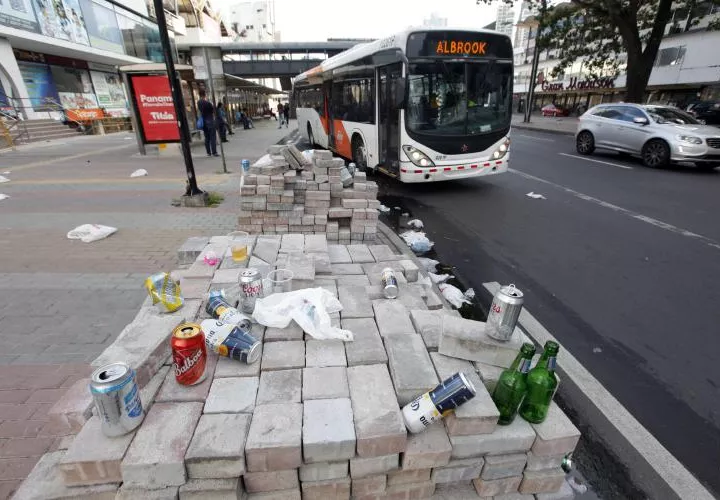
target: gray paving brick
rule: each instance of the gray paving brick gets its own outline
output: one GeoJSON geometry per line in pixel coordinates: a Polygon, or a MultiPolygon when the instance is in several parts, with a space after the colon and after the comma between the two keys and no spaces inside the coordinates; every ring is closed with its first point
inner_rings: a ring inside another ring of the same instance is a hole
{"type": "Polygon", "coordinates": [[[331,264],[347,263],[351,263],[352,261],[350,254],[345,245],[330,244],[332,245],[328,245],[328,251],[330,258],[331,264]]]}
{"type": "Polygon", "coordinates": [[[351,331],[354,337],[353,342],[345,342],[345,349],[348,366],[380,364],[386,364],[388,359],[385,348],[374,319],[369,318],[346,319],[342,318],[342,328],[351,331]]]}
{"type": "Polygon", "coordinates": [[[177,500],[179,487],[175,486],[159,489],[154,489],[134,488],[122,485],[118,491],[115,500],[133,500],[141,497],[144,500],[177,500]]]}
{"type": "Polygon", "coordinates": [[[265,472],[246,472],[243,478],[245,488],[248,493],[256,493],[286,490],[299,487],[298,472],[297,468],[288,470],[265,472]]]}
{"type": "Polygon", "coordinates": [[[348,476],[347,478],[342,478],[322,481],[308,482],[302,483],[302,491],[303,497],[321,500],[350,499],[351,481],[348,476]]]}
{"type": "Polygon", "coordinates": [[[268,264],[273,265],[275,264],[280,246],[280,241],[273,239],[269,239],[259,236],[253,249],[253,255],[268,264]]]}
{"type": "Polygon", "coordinates": [[[345,350],[343,341],[337,340],[308,340],[306,343],[306,358],[305,365],[309,367],[318,367],[347,366],[347,362],[345,354],[345,350]]]}
{"type": "Polygon", "coordinates": [[[388,364],[397,396],[398,404],[404,406],[429,389],[440,383],[422,339],[419,335],[413,334],[411,335],[392,335],[385,337],[385,344],[388,356],[388,364]]]}
{"type": "Polygon", "coordinates": [[[305,341],[281,341],[268,343],[263,346],[263,353],[261,370],[265,371],[288,369],[305,367],[305,341]]]}
{"type": "Polygon", "coordinates": [[[304,235],[300,234],[283,234],[282,237],[280,251],[285,253],[296,252],[304,252],[304,235]]]}
{"type": "Polygon", "coordinates": [[[296,252],[288,253],[288,259],[286,267],[289,270],[293,273],[292,284],[293,289],[299,289],[296,285],[298,281],[313,281],[315,278],[315,268],[313,259],[304,254],[296,252]]]}
{"type": "Polygon", "coordinates": [[[420,433],[408,435],[407,446],[402,459],[402,470],[414,470],[446,466],[450,460],[452,448],[445,429],[442,425],[431,425],[427,429],[420,433]]]}
{"type": "Polygon", "coordinates": [[[373,494],[379,496],[379,498],[383,498],[387,485],[387,474],[381,474],[358,478],[353,477],[351,481],[351,491],[353,498],[363,498],[368,497],[373,498],[373,494]]]}
{"type": "MultiPolygon", "coordinates": [[[[435,468],[432,473],[431,480],[436,483],[450,483],[470,481],[479,477],[484,464],[484,458],[480,457],[471,459],[453,459],[444,467],[435,468]]],[[[476,494],[473,489],[472,494],[476,494]]]]}
{"type": "Polygon", "coordinates": [[[473,481],[474,486],[478,495],[482,497],[495,497],[506,494],[511,494],[516,493],[522,479],[521,475],[512,477],[494,480],[485,480],[481,478],[475,479],[473,481]]]}
{"type": "Polygon", "coordinates": [[[287,370],[265,371],[261,373],[259,386],[256,403],[258,405],[270,403],[297,402],[298,403],[302,401],[301,395],[302,382],[302,370],[298,369],[291,369],[287,370]]]}
{"type": "Polygon", "coordinates": [[[388,299],[373,300],[372,304],[380,335],[385,338],[391,335],[402,334],[414,334],[416,333],[412,324],[407,308],[401,303],[397,301],[388,299]]]}
{"type": "Polygon", "coordinates": [[[305,235],[305,244],[304,251],[307,253],[313,253],[317,252],[328,253],[328,247],[327,238],[325,234],[313,234],[311,235],[305,235]]]}
{"type": "Polygon", "coordinates": [[[285,328],[280,328],[268,327],[265,332],[264,342],[289,341],[294,340],[302,340],[304,335],[303,329],[293,321],[285,328]]]}
{"type": "Polygon", "coordinates": [[[336,279],[338,287],[343,286],[358,286],[365,287],[371,284],[367,276],[363,275],[338,275],[336,279]]]}
{"type": "Polygon", "coordinates": [[[303,405],[296,403],[285,403],[281,404],[270,404],[257,406],[254,412],[246,444],[246,466],[248,471],[255,472],[262,472],[280,470],[287,470],[299,467],[302,463],[301,441],[303,405]]]}
{"type": "Polygon", "coordinates": [[[328,253],[315,252],[305,254],[313,261],[315,268],[316,275],[331,274],[331,264],[330,259],[328,253]]]}
{"type": "Polygon", "coordinates": [[[349,392],[347,377],[347,371],[345,367],[315,367],[303,369],[302,382],[302,400],[348,398],[349,392]]]}
{"type": "MultiPolygon", "coordinates": [[[[251,364],[249,364],[236,360],[225,357],[218,357],[218,360],[214,376],[215,378],[240,377],[259,377],[261,365],[261,361],[259,360],[251,364]]],[[[261,360],[263,347],[261,345],[260,358],[261,360]]]]}
{"type": "Polygon", "coordinates": [[[427,481],[430,481],[432,469],[428,468],[426,469],[400,470],[389,472],[388,475],[387,485],[392,486],[404,484],[409,484],[427,481]]]}
{"type": "Polygon", "coordinates": [[[525,453],[511,453],[513,454],[495,455],[488,455],[485,459],[485,464],[481,473],[481,478],[486,480],[499,479],[521,475],[526,465],[527,458],[525,453]]]}
{"type": "Polygon", "coordinates": [[[522,480],[518,489],[519,492],[525,494],[532,494],[553,493],[558,491],[563,485],[565,481],[565,472],[561,469],[549,471],[526,471],[523,473],[522,480]]]}
{"type": "Polygon", "coordinates": [[[216,378],[212,383],[207,399],[205,403],[203,412],[207,414],[220,413],[252,413],[255,406],[257,392],[259,382],[257,377],[230,377],[228,378],[216,378]]]}
{"type": "Polygon", "coordinates": [[[191,479],[184,485],[180,486],[179,491],[179,500],[235,500],[244,498],[244,490],[242,486],[242,482],[239,478],[229,479],[191,479]]]}
{"type": "Polygon", "coordinates": [[[353,458],[355,454],[356,441],[353,423],[353,413],[350,399],[346,398],[333,399],[311,400],[304,402],[302,439],[303,445],[303,456],[305,463],[337,461],[353,458]]]}
{"type": "Polygon", "coordinates": [[[348,476],[349,472],[349,460],[343,460],[345,461],[331,462],[321,462],[310,464],[303,464],[298,471],[301,482],[320,481],[343,478],[348,476]]]}
{"type": "Polygon", "coordinates": [[[354,244],[346,246],[351,258],[353,263],[357,263],[376,262],[370,251],[367,245],[359,244],[354,244]]]}
{"type": "Polygon", "coordinates": [[[545,456],[540,456],[536,455],[530,450],[526,455],[527,461],[526,470],[533,471],[538,471],[550,469],[555,469],[560,468],[566,453],[557,455],[545,456]]]}
{"type": "Polygon", "coordinates": [[[498,426],[492,434],[486,434],[471,436],[451,436],[450,440],[453,448],[452,458],[471,458],[486,455],[499,455],[520,452],[527,452],[535,440],[535,432],[529,423],[520,418],[516,418],[509,426],[498,426]]]}
{"type": "Polygon", "coordinates": [[[331,264],[331,272],[335,275],[361,275],[365,274],[362,264],[350,263],[345,263],[341,264],[331,264]]]}
{"type": "Polygon", "coordinates": [[[174,369],[169,371],[162,386],[154,399],[158,402],[187,402],[191,401],[204,402],[207,396],[211,386],[216,365],[219,357],[211,354],[206,357],[205,379],[200,383],[190,386],[182,385],[177,382],[174,369]]]}
{"type": "Polygon", "coordinates": [[[399,469],[399,454],[386,455],[363,458],[357,457],[350,460],[350,473],[353,480],[381,474],[385,474],[390,471],[399,469]]]}
{"type": "Polygon", "coordinates": [[[207,479],[220,478],[235,478],[245,473],[245,463],[244,452],[245,442],[251,419],[251,415],[235,413],[237,414],[206,414],[201,416],[185,456],[187,470],[189,478],[203,478],[207,479]]]}
{"type": "Polygon", "coordinates": [[[377,262],[393,261],[397,260],[401,257],[396,254],[386,245],[367,245],[372,255],[377,262]]]}
{"type": "Polygon", "coordinates": [[[373,305],[366,294],[364,286],[350,286],[338,285],[338,296],[343,308],[340,312],[342,319],[357,318],[371,318],[374,316],[373,305]]]}
{"type": "Polygon", "coordinates": [[[195,261],[197,257],[202,251],[209,241],[209,237],[189,237],[177,251],[178,260],[180,264],[190,264],[195,261]]]}
{"type": "Polygon", "coordinates": [[[532,447],[532,451],[535,456],[554,456],[571,452],[575,449],[580,437],[580,432],[573,424],[556,403],[551,402],[546,419],[542,424],[531,424],[536,433],[537,437],[532,447]]]}

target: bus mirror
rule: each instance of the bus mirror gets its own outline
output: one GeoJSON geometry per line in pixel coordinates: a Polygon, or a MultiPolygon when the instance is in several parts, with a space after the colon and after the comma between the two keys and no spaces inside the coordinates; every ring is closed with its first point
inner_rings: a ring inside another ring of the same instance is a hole
{"type": "Polygon", "coordinates": [[[393,97],[394,101],[394,104],[397,109],[403,109],[405,105],[405,101],[406,79],[402,77],[398,77],[398,78],[394,80],[394,93],[393,97]]]}

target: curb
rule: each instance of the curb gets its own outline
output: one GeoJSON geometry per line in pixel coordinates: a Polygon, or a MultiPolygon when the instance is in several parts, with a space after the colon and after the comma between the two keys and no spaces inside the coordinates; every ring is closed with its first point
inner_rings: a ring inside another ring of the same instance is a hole
{"type": "Polygon", "coordinates": [[[575,132],[556,129],[543,128],[536,126],[532,126],[522,123],[524,124],[511,124],[511,129],[527,130],[532,131],[557,135],[574,136],[575,132]]]}
{"type": "MultiPolygon", "coordinates": [[[[630,413],[566,348],[559,353],[558,371],[563,379],[563,389],[572,405],[588,426],[602,436],[604,442],[617,460],[627,467],[627,472],[634,484],[651,498],[709,500],[716,498],[644,427],[630,413]]],[[[531,339],[541,346],[548,340],[557,341],[524,307],[520,314],[519,323],[531,339]]],[[[498,282],[483,283],[484,288],[492,295],[500,288],[498,282]]]]}

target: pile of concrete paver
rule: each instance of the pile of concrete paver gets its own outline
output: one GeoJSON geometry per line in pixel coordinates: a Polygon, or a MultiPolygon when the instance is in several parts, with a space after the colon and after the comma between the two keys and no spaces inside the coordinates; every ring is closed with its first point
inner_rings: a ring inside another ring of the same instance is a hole
{"type": "Polygon", "coordinates": [[[342,243],[376,241],[379,202],[376,198],[378,188],[375,182],[367,181],[365,173],[359,171],[354,173],[352,186],[344,187],[341,178],[341,171],[345,164],[344,159],[332,157],[331,151],[315,150],[310,161],[293,145],[284,146],[276,145],[268,148],[268,155],[251,166],[242,183],[238,229],[255,234],[281,234],[292,233],[305,234],[326,233],[329,241],[342,243]]]}
{"type": "Polygon", "coordinates": [[[250,365],[209,353],[206,380],[194,386],[178,386],[171,366],[170,334],[179,322],[207,319],[204,303],[210,290],[234,287],[242,267],[231,260],[226,237],[194,238],[182,247],[180,258],[193,264],[174,273],[180,280],[186,304],[174,314],[157,314],[149,301],[93,366],[124,360],[136,370],[146,416],[140,428],[122,437],[104,437],[85,379],[78,382],[49,413],[72,436],[60,450],[45,454],[16,494],[16,500],[72,498],[115,499],[248,499],[252,500],[421,499],[443,492],[443,498],[468,498],[557,499],[573,497],[560,465],[564,456],[575,448],[581,434],[554,403],[544,424],[528,424],[519,415],[510,426],[497,426],[498,411],[489,395],[502,369],[508,366],[526,338],[518,329],[509,343],[496,342],[483,334],[483,323],[464,319],[443,303],[410,256],[394,254],[387,245],[329,245],[324,235],[282,235],[259,235],[253,243],[268,268],[302,266],[305,274],[292,288],[322,287],[338,297],[344,308],[333,316],[333,324],[354,332],[354,341],[313,340],[294,323],[283,329],[253,325],[252,334],[263,343],[261,359],[250,365]],[[419,434],[407,434],[400,408],[459,370],[474,384],[477,396],[419,434]],[[399,298],[391,300],[384,298],[379,276],[384,267],[394,268],[399,282],[399,298]],[[210,251],[225,258],[211,267],[203,259],[210,251]],[[319,270],[314,262],[330,263],[319,270]]]}

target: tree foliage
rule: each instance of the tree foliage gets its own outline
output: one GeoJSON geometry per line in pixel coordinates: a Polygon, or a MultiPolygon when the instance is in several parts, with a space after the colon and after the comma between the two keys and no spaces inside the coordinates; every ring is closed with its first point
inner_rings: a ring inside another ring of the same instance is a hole
{"type": "MultiPolygon", "coordinates": [[[[691,13],[689,22],[677,27],[677,31],[685,31],[698,23],[699,7],[707,9],[709,3],[720,5],[720,0],[702,2],[695,0],[576,0],[553,5],[547,0],[531,0],[530,4],[538,9],[539,35],[536,42],[541,50],[548,49],[556,52],[557,64],[552,71],[553,76],[564,74],[576,61],[583,60],[583,73],[593,78],[618,76],[623,71],[627,73],[627,100],[636,102],[642,99],[667,25],[671,19],[673,10],[685,9],[691,13]]],[[[708,29],[720,28],[720,18],[712,21],[708,29]]],[[[478,3],[491,3],[493,0],[477,0],[478,3]]],[[[512,0],[504,0],[504,3],[513,3],[512,0]]]]}

